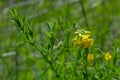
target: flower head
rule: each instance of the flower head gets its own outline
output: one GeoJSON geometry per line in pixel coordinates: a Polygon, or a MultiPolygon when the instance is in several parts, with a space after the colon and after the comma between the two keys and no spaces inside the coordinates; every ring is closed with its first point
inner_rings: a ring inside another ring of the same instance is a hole
{"type": "Polygon", "coordinates": [[[92,38],[89,38],[89,35],[83,35],[82,38],[82,46],[85,48],[91,47],[94,41],[92,38]]]}
{"type": "Polygon", "coordinates": [[[79,46],[81,43],[81,41],[76,38],[73,39],[73,43],[75,46],[79,46]]]}
{"type": "Polygon", "coordinates": [[[111,59],[112,57],[112,56],[108,51],[105,55],[105,60],[107,60],[107,61],[111,59]]]}
{"type": "Polygon", "coordinates": [[[75,33],[76,35],[74,39],[73,40],[73,44],[76,46],[83,46],[81,47],[86,48],[91,47],[94,41],[91,37],[90,39],[90,31],[87,31],[83,29],[79,30],[79,28],[75,33]]]}
{"type": "Polygon", "coordinates": [[[88,61],[90,61],[94,60],[94,55],[90,53],[89,53],[87,57],[88,59],[88,61]]]}
{"type": "Polygon", "coordinates": [[[87,57],[88,62],[88,66],[91,67],[92,67],[94,63],[93,64],[94,56],[94,55],[90,53],[89,53],[87,57]]]}

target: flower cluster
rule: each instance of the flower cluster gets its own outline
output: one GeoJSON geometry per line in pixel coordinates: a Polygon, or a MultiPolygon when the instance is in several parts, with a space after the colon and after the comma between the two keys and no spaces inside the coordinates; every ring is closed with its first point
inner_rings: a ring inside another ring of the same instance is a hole
{"type": "Polygon", "coordinates": [[[107,61],[111,59],[112,57],[112,56],[108,51],[105,55],[105,60],[107,60],[107,61]]]}
{"type": "Polygon", "coordinates": [[[93,61],[94,59],[94,55],[90,53],[89,53],[87,57],[88,59],[88,61],[93,61]]]}
{"type": "Polygon", "coordinates": [[[93,38],[90,38],[90,31],[87,31],[83,29],[79,30],[79,28],[75,33],[76,35],[74,39],[73,40],[73,44],[76,46],[83,46],[81,47],[86,48],[91,47],[94,41],[93,38]]]}

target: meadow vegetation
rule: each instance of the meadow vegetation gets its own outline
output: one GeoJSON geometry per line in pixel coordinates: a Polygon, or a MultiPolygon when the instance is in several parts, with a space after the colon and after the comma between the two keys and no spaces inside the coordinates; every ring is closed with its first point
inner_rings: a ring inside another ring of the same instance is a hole
{"type": "Polygon", "coordinates": [[[112,0],[7,0],[1,0],[0,3],[0,80],[120,80],[120,25],[119,20],[120,22],[120,1],[112,0]]]}

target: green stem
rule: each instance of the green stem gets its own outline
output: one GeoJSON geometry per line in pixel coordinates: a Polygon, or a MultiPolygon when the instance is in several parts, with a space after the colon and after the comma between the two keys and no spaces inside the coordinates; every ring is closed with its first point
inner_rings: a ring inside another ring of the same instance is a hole
{"type": "Polygon", "coordinates": [[[73,75],[75,75],[76,80],[77,80],[77,78],[76,75],[77,77],[76,69],[78,62],[78,61],[81,56],[81,54],[80,47],[77,54],[77,56],[74,67],[73,75]]]}
{"type": "Polygon", "coordinates": [[[33,43],[32,45],[40,52],[46,61],[51,67],[52,69],[56,74],[57,78],[61,78],[62,80],[62,78],[58,73],[54,66],[53,65],[52,61],[50,61],[47,57],[37,45],[33,43]]]}
{"type": "Polygon", "coordinates": [[[42,74],[46,74],[45,73],[49,68],[49,66],[45,68],[40,74],[41,75],[39,75],[34,79],[36,80],[40,80],[40,78],[44,75],[42,74]]]}
{"type": "Polygon", "coordinates": [[[86,53],[85,58],[85,80],[88,80],[88,70],[87,72],[88,61],[87,56],[88,58],[88,51],[89,53],[88,48],[85,49],[85,55],[86,53]]]}
{"type": "Polygon", "coordinates": [[[18,80],[18,53],[17,48],[16,46],[16,50],[15,59],[15,66],[16,64],[15,69],[15,80],[18,80]]]}
{"type": "Polygon", "coordinates": [[[89,29],[88,22],[85,10],[83,2],[83,0],[80,0],[80,2],[82,9],[82,13],[84,17],[85,23],[86,26],[89,31],[89,29]]]}
{"type": "MultiPolygon", "coordinates": [[[[38,74],[38,78],[37,76],[35,80],[40,80],[40,79],[45,72],[51,67],[49,66],[47,67],[46,67],[44,71],[39,75],[38,74]]],[[[63,53],[64,49],[64,47],[61,52],[52,60],[52,64],[57,60],[59,56],[63,53]]]]}
{"type": "Polygon", "coordinates": [[[41,53],[43,57],[46,61],[46,62],[50,62],[49,61],[47,57],[38,46],[34,43],[32,44],[33,46],[34,47],[41,53]]]}

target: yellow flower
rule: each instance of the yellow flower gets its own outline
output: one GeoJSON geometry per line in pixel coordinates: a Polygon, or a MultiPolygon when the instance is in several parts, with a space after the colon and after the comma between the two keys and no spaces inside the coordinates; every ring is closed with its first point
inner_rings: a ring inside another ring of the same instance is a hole
{"type": "Polygon", "coordinates": [[[112,56],[108,51],[105,55],[105,60],[107,60],[107,61],[111,59],[112,57],[112,56]]]}
{"type": "Polygon", "coordinates": [[[83,29],[79,30],[79,28],[75,33],[76,35],[74,39],[73,40],[73,44],[76,46],[83,46],[81,47],[86,48],[91,47],[94,41],[92,38],[88,38],[90,37],[90,31],[87,31],[83,29]]]}
{"type": "Polygon", "coordinates": [[[84,35],[83,34],[81,43],[84,48],[86,48],[91,47],[94,41],[92,38],[89,38],[90,35],[84,35]]]}
{"type": "Polygon", "coordinates": [[[76,47],[77,46],[81,45],[81,41],[76,38],[73,39],[73,43],[76,47]]]}
{"type": "Polygon", "coordinates": [[[87,57],[88,59],[88,61],[90,61],[94,60],[94,55],[90,53],[89,53],[87,57]]]}
{"type": "Polygon", "coordinates": [[[94,55],[90,53],[89,53],[87,57],[88,61],[88,66],[91,67],[93,66],[94,55]]]}
{"type": "Polygon", "coordinates": [[[82,40],[86,40],[90,38],[88,37],[91,35],[83,35],[82,38],[82,40]]]}

